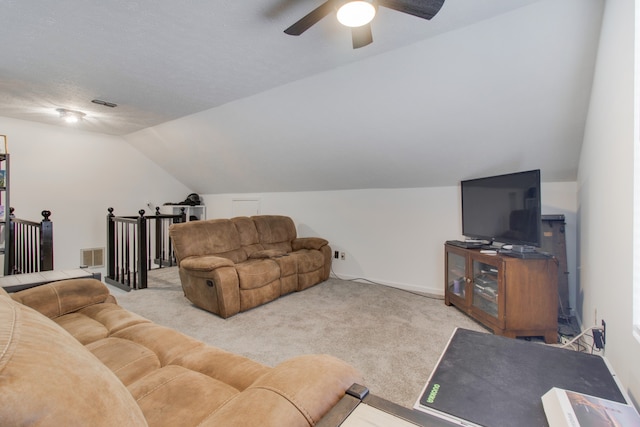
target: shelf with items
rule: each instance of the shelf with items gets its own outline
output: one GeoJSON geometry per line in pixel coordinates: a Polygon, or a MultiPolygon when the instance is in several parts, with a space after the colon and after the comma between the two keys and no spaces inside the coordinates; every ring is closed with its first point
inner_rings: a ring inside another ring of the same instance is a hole
{"type": "Polygon", "coordinates": [[[186,216],[186,221],[199,220],[206,220],[206,207],[203,205],[164,205],[160,208],[160,212],[163,214],[177,215],[181,213],[183,208],[186,216]]]}
{"type": "Polygon", "coordinates": [[[522,336],[544,336],[546,343],[554,343],[557,339],[557,318],[556,314],[557,296],[557,263],[555,259],[519,259],[498,254],[494,255],[484,254],[476,249],[467,249],[445,244],[445,304],[454,306],[492,330],[497,334],[511,337],[522,336]]]}
{"type": "Polygon", "coordinates": [[[472,302],[473,306],[488,314],[498,319],[498,305],[500,292],[499,289],[499,280],[498,275],[499,271],[496,266],[488,264],[475,260],[473,262],[473,297],[472,302]]]}

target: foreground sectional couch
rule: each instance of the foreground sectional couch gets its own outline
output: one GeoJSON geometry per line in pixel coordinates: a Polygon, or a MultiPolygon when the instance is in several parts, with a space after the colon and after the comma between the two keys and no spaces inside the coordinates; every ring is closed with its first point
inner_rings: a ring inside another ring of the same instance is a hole
{"type": "Polygon", "coordinates": [[[171,225],[169,232],[178,264],[181,283],[186,297],[196,306],[226,318],[276,299],[283,295],[296,291],[301,291],[325,280],[329,277],[331,266],[331,250],[327,240],[316,237],[297,237],[295,224],[290,217],[275,215],[254,216],[189,222],[171,225]]]}
{"type": "Polygon", "coordinates": [[[334,406],[352,384],[362,380],[354,368],[331,356],[311,355],[290,359],[273,368],[205,344],[171,329],[153,323],[120,307],[104,285],[95,279],[73,279],[40,286],[9,295],[0,287],[0,426],[7,426],[251,426],[312,426],[334,406]]]}

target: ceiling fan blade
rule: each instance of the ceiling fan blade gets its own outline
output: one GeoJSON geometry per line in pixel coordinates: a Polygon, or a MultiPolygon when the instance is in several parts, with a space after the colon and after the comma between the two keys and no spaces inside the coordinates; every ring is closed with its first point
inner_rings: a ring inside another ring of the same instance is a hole
{"type": "Polygon", "coordinates": [[[430,19],[438,13],[442,6],[445,0],[379,0],[378,5],[405,13],[425,19],[430,19]]]}
{"type": "Polygon", "coordinates": [[[353,49],[361,48],[373,42],[371,26],[372,25],[368,24],[358,27],[352,27],[352,35],[353,49]]]}
{"type": "Polygon", "coordinates": [[[300,35],[311,27],[334,10],[333,0],[328,0],[285,30],[284,33],[291,35],[300,35]]]}
{"type": "Polygon", "coordinates": [[[265,12],[265,16],[272,18],[276,18],[287,11],[297,3],[297,0],[273,0],[274,4],[268,7],[265,12]]]}

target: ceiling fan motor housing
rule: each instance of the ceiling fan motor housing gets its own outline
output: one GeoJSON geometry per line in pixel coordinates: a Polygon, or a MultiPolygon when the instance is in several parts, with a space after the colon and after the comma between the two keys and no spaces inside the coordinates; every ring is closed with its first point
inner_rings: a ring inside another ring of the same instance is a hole
{"type": "Polygon", "coordinates": [[[377,4],[372,0],[343,0],[345,1],[340,1],[336,4],[337,12],[337,18],[340,23],[348,27],[360,27],[367,24],[373,20],[377,11],[377,4]]]}
{"type": "Polygon", "coordinates": [[[371,30],[370,21],[375,15],[378,6],[384,7],[421,18],[429,20],[439,12],[445,0],[331,0],[327,0],[315,9],[303,17],[284,31],[288,35],[300,35],[323,18],[338,8],[338,20],[342,23],[340,16],[341,10],[345,7],[360,6],[369,11],[368,21],[362,20],[356,25],[342,24],[352,27],[353,48],[356,49],[370,44],[373,40],[371,30]]]}

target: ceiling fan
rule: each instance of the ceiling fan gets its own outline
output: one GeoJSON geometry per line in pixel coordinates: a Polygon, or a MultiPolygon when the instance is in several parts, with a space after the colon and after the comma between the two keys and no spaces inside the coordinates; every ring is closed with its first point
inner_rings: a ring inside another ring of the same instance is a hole
{"type": "Polygon", "coordinates": [[[351,27],[352,31],[352,40],[354,49],[360,48],[373,42],[370,22],[375,15],[378,6],[384,7],[429,20],[439,12],[445,0],[362,0],[358,1],[346,0],[328,0],[285,30],[286,34],[298,36],[335,10],[339,21],[344,25],[351,27]]]}

